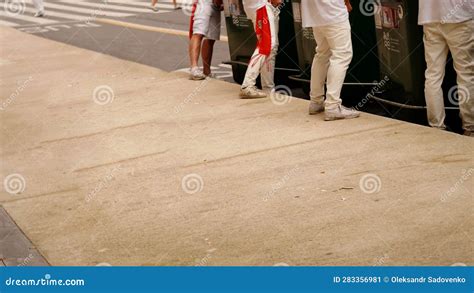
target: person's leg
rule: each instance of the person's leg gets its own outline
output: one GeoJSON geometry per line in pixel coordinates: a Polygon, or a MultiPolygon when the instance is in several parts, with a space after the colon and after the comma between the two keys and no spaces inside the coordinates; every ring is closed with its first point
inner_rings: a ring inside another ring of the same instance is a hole
{"type": "Polygon", "coordinates": [[[44,14],[44,7],[43,0],[33,0],[33,4],[34,6],[37,11],[35,15],[36,16],[43,16],[44,14]]]}
{"type": "Polygon", "coordinates": [[[424,26],[424,37],[425,57],[427,65],[427,68],[425,72],[425,97],[427,108],[427,112],[429,125],[436,128],[445,129],[445,109],[443,96],[442,85],[444,79],[446,63],[449,50],[447,43],[440,30],[441,24],[429,24],[424,26]]]}
{"type": "Polygon", "coordinates": [[[174,9],[178,9],[181,8],[177,5],[177,1],[175,0],[173,0],[174,9]]]}
{"type": "Polygon", "coordinates": [[[208,34],[209,28],[209,20],[211,15],[211,11],[207,8],[211,7],[206,2],[202,1],[196,1],[193,5],[193,11],[191,16],[190,33],[190,40],[189,51],[191,70],[191,79],[196,80],[201,80],[206,77],[198,67],[199,57],[201,53],[202,39],[208,34]]]}
{"type": "Polygon", "coordinates": [[[213,49],[215,42],[215,40],[207,39],[207,38],[203,40],[202,51],[203,71],[204,75],[209,76],[211,73],[211,67],[212,61],[213,49]]]}
{"type": "Polygon", "coordinates": [[[274,7],[269,3],[268,3],[266,7],[268,19],[270,25],[271,41],[271,50],[270,54],[266,59],[260,71],[262,85],[262,89],[267,92],[271,91],[275,86],[274,80],[274,76],[276,56],[278,52],[279,40],[278,42],[279,20],[279,12],[280,10],[274,7]]]}
{"type": "Polygon", "coordinates": [[[474,41],[473,37],[474,25],[474,21],[469,21],[457,24],[446,24],[444,32],[450,50],[453,58],[455,70],[457,74],[458,95],[458,99],[461,117],[463,122],[463,127],[466,132],[474,132],[474,75],[473,71],[474,67],[473,63],[474,57],[474,41]]]}
{"type": "Polygon", "coordinates": [[[324,27],[326,39],[330,48],[331,52],[327,74],[327,88],[325,106],[326,109],[333,109],[341,105],[342,101],[340,97],[342,88],[346,75],[347,70],[352,59],[352,51],[351,30],[349,21],[338,24],[324,27]]]}
{"type": "Polygon", "coordinates": [[[189,52],[191,68],[193,68],[198,67],[199,58],[201,50],[201,46],[203,38],[203,35],[199,34],[193,34],[190,40],[189,47],[189,52]]]}
{"type": "Polygon", "coordinates": [[[246,9],[247,15],[252,21],[257,37],[257,47],[249,61],[244,80],[241,87],[241,98],[263,98],[267,96],[266,94],[256,89],[256,81],[264,65],[267,58],[270,54],[271,50],[271,39],[270,24],[268,19],[266,7],[264,7],[255,12],[248,9],[246,9]],[[256,24],[262,23],[261,28],[256,24]]]}
{"type": "Polygon", "coordinates": [[[326,94],[326,99],[324,105],[325,121],[329,121],[343,119],[350,119],[360,117],[360,112],[353,109],[347,108],[342,105],[342,101],[340,96],[348,68],[352,59],[352,52],[351,29],[349,21],[347,21],[337,24],[327,26],[323,28],[327,42],[331,52],[327,74],[327,81],[326,85],[327,89],[326,94]]]}
{"type": "Polygon", "coordinates": [[[331,52],[323,30],[316,27],[313,30],[313,34],[317,44],[316,51],[313,61],[311,71],[311,87],[310,94],[311,102],[319,104],[324,104],[325,88],[325,84],[327,76],[329,65],[329,60],[331,56],[331,52]]]}
{"type": "Polygon", "coordinates": [[[208,26],[208,30],[206,34],[206,37],[203,43],[202,50],[203,69],[203,73],[207,76],[211,75],[211,70],[213,51],[214,45],[216,41],[220,39],[221,25],[221,11],[217,9],[212,5],[207,8],[209,11],[208,26]]]}
{"type": "Polygon", "coordinates": [[[156,5],[158,1],[159,0],[152,0],[151,2],[150,9],[151,9],[156,12],[156,11],[160,11],[159,10],[156,6],[156,5]]]}

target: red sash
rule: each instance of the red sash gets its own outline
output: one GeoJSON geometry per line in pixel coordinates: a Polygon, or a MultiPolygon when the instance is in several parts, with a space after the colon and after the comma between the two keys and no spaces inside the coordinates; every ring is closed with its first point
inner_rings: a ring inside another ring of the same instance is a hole
{"type": "Polygon", "coordinates": [[[271,31],[266,5],[256,11],[256,25],[255,29],[257,37],[257,48],[259,49],[259,53],[266,56],[269,56],[271,51],[272,41],[271,35],[271,31]]]}

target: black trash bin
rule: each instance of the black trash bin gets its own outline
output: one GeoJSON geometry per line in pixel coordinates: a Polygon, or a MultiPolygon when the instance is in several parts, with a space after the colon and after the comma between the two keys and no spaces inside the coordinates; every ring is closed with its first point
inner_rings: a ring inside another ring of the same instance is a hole
{"type": "MultiPolygon", "coordinates": [[[[372,15],[364,14],[359,7],[364,4],[364,0],[351,0],[354,8],[350,15],[350,19],[352,30],[353,54],[353,59],[348,70],[345,82],[345,89],[355,86],[360,87],[362,91],[369,87],[376,85],[379,78],[379,67],[374,20],[372,15]]],[[[299,65],[302,70],[298,76],[291,76],[292,79],[300,81],[305,91],[309,93],[309,84],[311,76],[311,69],[312,63],[315,53],[316,43],[314,39],[312,28],[303,28],[302,24],[301,9],[301,0],[292,0],[292,6],[294,14],[296,43],[298,49],[299,65]]]]}
{"type": "MultiPolygon", "coordinates": [[[[224,0],[224,11],[228,36],[228,40],[231,58],[227,63],[232,65],[233,75],[235,81],[240,84],[243,82],[248,63],[256,47],[256,38],[252,22],[246,17],[241,0],[224,0]]],[[[276,84],[284,84],[288,85],[290,83],[288,76],[293,75],[299,72],[298,59],[294,35],[293,16],[290,0],[285,0],[281,7],[280,17],[279,38],[279,50],[276,58],[275,79],[276,84]]]]}
{"type": "Polygon", "coordinates": [[[426,66],[424,57],[423,34],[422,27],[417,25],[418,13],[418,1],[408,0],[380,0],[375,2],[375,11],[374,15],[377,34],[380,64],[381,78],[387,77],[389,81],[383,91],[382,95],[389,101],[405,105],[408,107],[412,106],[421,108],[425,106],[424,93],[424,73],[426,66]]]}

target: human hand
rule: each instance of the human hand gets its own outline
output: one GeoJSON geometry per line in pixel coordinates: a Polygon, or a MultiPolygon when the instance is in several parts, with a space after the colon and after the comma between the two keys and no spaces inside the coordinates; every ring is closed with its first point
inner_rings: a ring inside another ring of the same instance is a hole
{"type": "Polygon", "coordinates": [[[345,4],[349,13],[350,12],[353,10],[352,6],[350,2],[350,0],[345,0],[345,4]]]}
{"type": "Polygon", "coordinates": [[[224,9],[223,4],[223,0],[213,0],[213,2],[214,6],[218,8],[222,11],[224,9]]]}
{"type": "Polygon", "coordinates": [[[271,2],[272,6],[277,7],[280,7],[278,6],[282,5],[283,1],[281,0],[270,0],[270,4],[271,2]]]}

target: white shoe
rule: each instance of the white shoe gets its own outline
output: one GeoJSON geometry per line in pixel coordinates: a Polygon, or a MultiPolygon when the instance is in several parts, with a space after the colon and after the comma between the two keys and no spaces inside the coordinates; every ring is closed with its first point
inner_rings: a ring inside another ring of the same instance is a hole
{"type": "Polygon", "coordinates": [[[192,67],[190,73],[191,74],[190,79],[195,80],[204,80],[206,77],[202,71],[197,67],[192,67]]]}
{"type": "Polygon", "coordinates": [[[339,104],[336,108],[332,109],[325,109],[325,121],[330,121],[344,119],[350,119],[357,118],[360,116],[360,112],[356,111],[357,110],[347,108],[339,104]]]}
{"type": "Polygon", "coordinates": [[[149,10],[150,9],[155,12],[158,12],[159,10],[157,7],[153,6],[149,6],[149,10]]]}
{"type": "Polygon", "coordinates": [[[266,98],[267,96],[268,95],[264,92],[258,89],[254,86],[250,86],[246,88],[242,88],[240,91],[240,95],[241,99],[251,99],[266,98]]]}
{"type": "Polygon", "coordinates": [[[44,15],[44,11],[39,11],[35,13],[34,16],[35,17],[43,17],[44,15]]]}
{"type": "Polygon", "coordinates": [[[315,115],[324,112],[324,103],[319,103],[312,101],[310,101],[309,108],[309,115],[315,115]]]}

